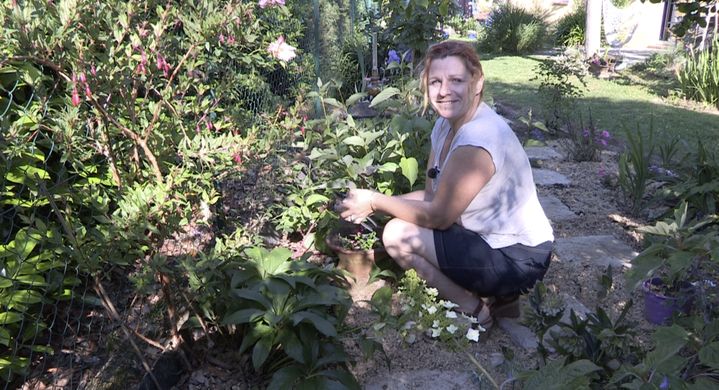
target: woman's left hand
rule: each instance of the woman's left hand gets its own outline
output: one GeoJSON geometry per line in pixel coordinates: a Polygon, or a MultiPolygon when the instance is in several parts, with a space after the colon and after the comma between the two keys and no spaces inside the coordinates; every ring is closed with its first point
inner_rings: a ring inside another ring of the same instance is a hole
{"type": "Polygon", "coordinates": [[[363,189],[351,189],[342,202],[338,203],[336,210],[342,218],[352,223],[362,223],[367,217],[373,213],[372,206],[372,199],[375,194],[374,191],[363,189]]]}

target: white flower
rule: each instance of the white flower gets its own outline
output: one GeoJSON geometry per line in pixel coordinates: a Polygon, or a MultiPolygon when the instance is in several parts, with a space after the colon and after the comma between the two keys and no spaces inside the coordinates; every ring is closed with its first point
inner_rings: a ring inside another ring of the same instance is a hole
{"type": "Polygon", "coordinates": [[[460,306],[450,301],[441,301],[442,305],[447,309],[451,309],[460,306]]]}
{"type": "Polygon", "coordinates": [[[475,329],[469,328],[466,335],[466,338],[472,341],[477,342],[479,341],[479,333],[480,333],[478,329],[475,329]]]}
{"type": "Polygon", "coordinates": [[[295,52],[296,48],[290,45],[286,44],[284,36],[279,36],[277,40],[270,44],[267,50],[273,57],[282,61],[286,62],[291,60],[297,56],[295,52]]]}
{"type": "Polygon", "coordinates": [[[458,329],[458,327],[453,324],[452,324],[447,327],[446,326],[446,330],[451,334],[454,334],[458,329]]]}
{"type": "Polygon", "coordinates": [[[430,315],[436,313],[437,309],[434,305],[430,306],[427,306],[423,304],[422,307],[423,308],[427,311],[430,315]]]}
{"type": "Polygon", "coordinates": [[[440,336],[441,332],[441,329],[433,328],[431,330],[431,336],[432,338],[436,338],[440,336]]]}
{"type": "Polygon", "coordinates": [[[434,328],[438,328],[439,326],[439,320],[434,320],[432,326],[434,328]]]}
{"type": "Polygon", "coordinates": [[[437,297],[438,295],[439,294],[437,289],[435,288],[426,288],[426,290],[425,290],[427,294],[433,297],[437,297]]]}
{"type": "Polygon", "coordinates": [[[447,319],[448,318],[457,318],[457,313],[451,310],[448,310],[445,315],[447,319]]]}

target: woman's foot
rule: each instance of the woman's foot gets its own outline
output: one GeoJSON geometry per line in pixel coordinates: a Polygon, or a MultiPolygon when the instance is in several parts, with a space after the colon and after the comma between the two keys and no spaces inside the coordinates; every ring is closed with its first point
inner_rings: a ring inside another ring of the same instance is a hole
{"type": "Polygon", "coordinates": [[[490,312],[490,307],[482,298],[478,298],[478,303],[472,312],[470,313],[463,311],[464,314],[471,317],[476,319],[479,325],[486,330],[488,330],[493,326],[494,322],[491,311],[490,312]]]}

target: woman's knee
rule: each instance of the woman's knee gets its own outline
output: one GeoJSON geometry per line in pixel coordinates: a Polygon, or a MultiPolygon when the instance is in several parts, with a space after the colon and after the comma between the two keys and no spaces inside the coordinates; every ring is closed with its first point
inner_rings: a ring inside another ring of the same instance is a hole
{"type": "Polygon", "coordinates": [[[400,252],[408,251],[412,224],[397,218],[394,218],[387,223],[384,227],[382,238],[383,244],[390,255],[400,252]]]}

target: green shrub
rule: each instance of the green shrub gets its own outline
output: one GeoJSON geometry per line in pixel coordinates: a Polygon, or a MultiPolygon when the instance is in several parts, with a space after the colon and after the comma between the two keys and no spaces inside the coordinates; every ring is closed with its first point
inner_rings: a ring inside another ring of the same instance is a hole
{"type": "Polygon", "coordinates": [[[688,98],[713,105],[719,107],[719,37],[715,37],[710,47],[698,53],[693,51],[689,55],[684,65],[677,73],[677,77],[681,86],[683,94],[688,98]]]}
{"type": "Polygon", "coordinates": [[[532,52],[539,48],[545,37],[547,25],[543,17],[532,13],[520,7],[507,3],[503,3],[491,11],[486,24],[486,34],[479,47],[483,51],[517,54],[532,52]]]}
{"type": "Polygon", "coordinates": [[[586,20],[586,9],[584,6],[580,6],[572,12],[564,16],[557,22],[554,38],[557,45],[564,46],[582,46],[584,43],[585,28],[586,20]]]}

